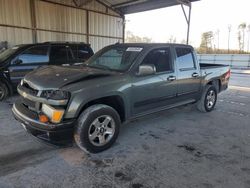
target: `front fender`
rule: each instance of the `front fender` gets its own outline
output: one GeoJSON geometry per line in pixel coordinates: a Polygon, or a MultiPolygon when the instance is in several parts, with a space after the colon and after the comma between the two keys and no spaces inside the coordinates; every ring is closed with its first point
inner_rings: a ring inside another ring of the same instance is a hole
{"type": "Polygon", "coordinates": [[[72,97],[68,105],[68,107],[66,113],[65,118],[77,118],[80,114],[85,105],[90,102],[96,100],[106,97],[113,97],[117,96],[121,98],[124,105],[125,115],[125,117],[126,119],[130,112],[127,110],[130,109],[130,105],[129,100],[124,93],[118,91],[114,91],[112,92],[108,92],[104,94],[103,93],[95,95],[94,96],[92,92],[88,92],[88,94],[84,93],[85,94],[79,94],[72,97]]]}

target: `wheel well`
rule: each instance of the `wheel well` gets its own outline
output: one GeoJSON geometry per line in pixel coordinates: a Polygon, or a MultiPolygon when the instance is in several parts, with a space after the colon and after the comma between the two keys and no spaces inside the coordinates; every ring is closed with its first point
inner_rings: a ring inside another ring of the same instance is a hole
{"type": "Polygon", "coordinates": [[[9,93],[9,96],[13,94],[13,91],[12,86],[8,83],[9,82],[4,79],[0,79],[0,84],[1,82],[6,85],[9,93]]]}
{"type": "Polygon", "coordinates": [[[217,80],[212,80],[207,83],[207,85],[211,85],[215,86],[215,87],[219,93],[221,90],[221,80],[219,79],[215,79],[217,80]]]}
{"type": "Polygon", "coordinates": [[[120,117],[122,123],[123,122],[125,121],[125,108],[123,100],[120,96],[107,96],[109,97],[105,97],[93,100],[85,104],[82,108],[80,112],[81,113],[87,108],[95,104],[104,104],[110,106],[116,110],[120,117]]]}

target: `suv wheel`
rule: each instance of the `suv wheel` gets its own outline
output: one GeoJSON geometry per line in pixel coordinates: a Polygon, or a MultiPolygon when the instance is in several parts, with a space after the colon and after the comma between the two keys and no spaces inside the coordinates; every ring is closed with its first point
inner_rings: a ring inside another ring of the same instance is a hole
{"type": "Polygon", "coordinates": [[[119,133],[119,128],[121,124],[119,114],[111,107],[106,105],[98,104],[89,107],[81,114],[77,122],[74,134],[74,138],[76,143],[78,147],[85,151],[93,153],[97,153],[105,150],[112,146],[116,139],[119,133]]]}
{"type": "Polygon", "coordinates": [[[0,101],[4,100],[8,95],[8,89],[5,83],[1,82],[0,83],[0,101]]]}
{"type": "Polygon", "coordinates": [[[214,108],[216,104],[217,100],[217,89],[212,85],[207,85],[205,88],[205,89],[200,100],[197,105],[197,108],[202,112],[211,112],[214,108]]]}

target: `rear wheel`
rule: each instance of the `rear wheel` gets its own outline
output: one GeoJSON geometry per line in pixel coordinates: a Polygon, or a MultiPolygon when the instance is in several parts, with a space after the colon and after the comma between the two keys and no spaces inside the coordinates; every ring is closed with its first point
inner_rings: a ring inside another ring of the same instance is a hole
{"type": "Polygon", "coordinates": [[[8,88],[5,83],[1,82],[0,83],[0,101],[4,100],[8,95],[9,91],[8,93],[8,88]]]}
{"type": "Polygon", "coordinates": [[[97,153],[105,150],[112,146],[116,139],[119,133],[119,128],[121,123],[119,115],[112,107],[106,105],[98,104],[89,107],[81,114],[78,120],[74,135],[75,142],[82,150],[93,153],[97,153]]]}
{"type": "Polygon", "coordinates": [[[202,112],[211,112],[214,108],[216,104],[217,100],[217,89],[212,85],[208,85],[204,87],[206,88],[205,89],[199,102],[198,101],[197,108],[202,112]]]}

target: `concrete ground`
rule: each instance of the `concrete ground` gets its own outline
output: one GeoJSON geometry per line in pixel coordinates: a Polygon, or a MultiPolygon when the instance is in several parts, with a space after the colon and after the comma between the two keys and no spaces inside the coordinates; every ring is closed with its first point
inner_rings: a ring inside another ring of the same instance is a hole
{"type": "Polygon", "coordinates": [[[14,97],[8,101],[0,103],[0,188],[17,187],[80,187],[85,188],[108,187],[124,187],[139,188],[144,187],[167,188],[195,187],[200,188],[224,187],[229,188],[250,188],[250,75],[238,74],[232,74],[230,89],[220,95],[215,111],[208,113],[201,113],[192,105],[178,108],[152,115],[123,126],[116,144],[110,149],[99,154],[87,155],[76,147],[66,148],[56,148],[41,144],[26,134],[20,124],[13,119],[11,112],[11,105],[19,97],[14,97]]]}

